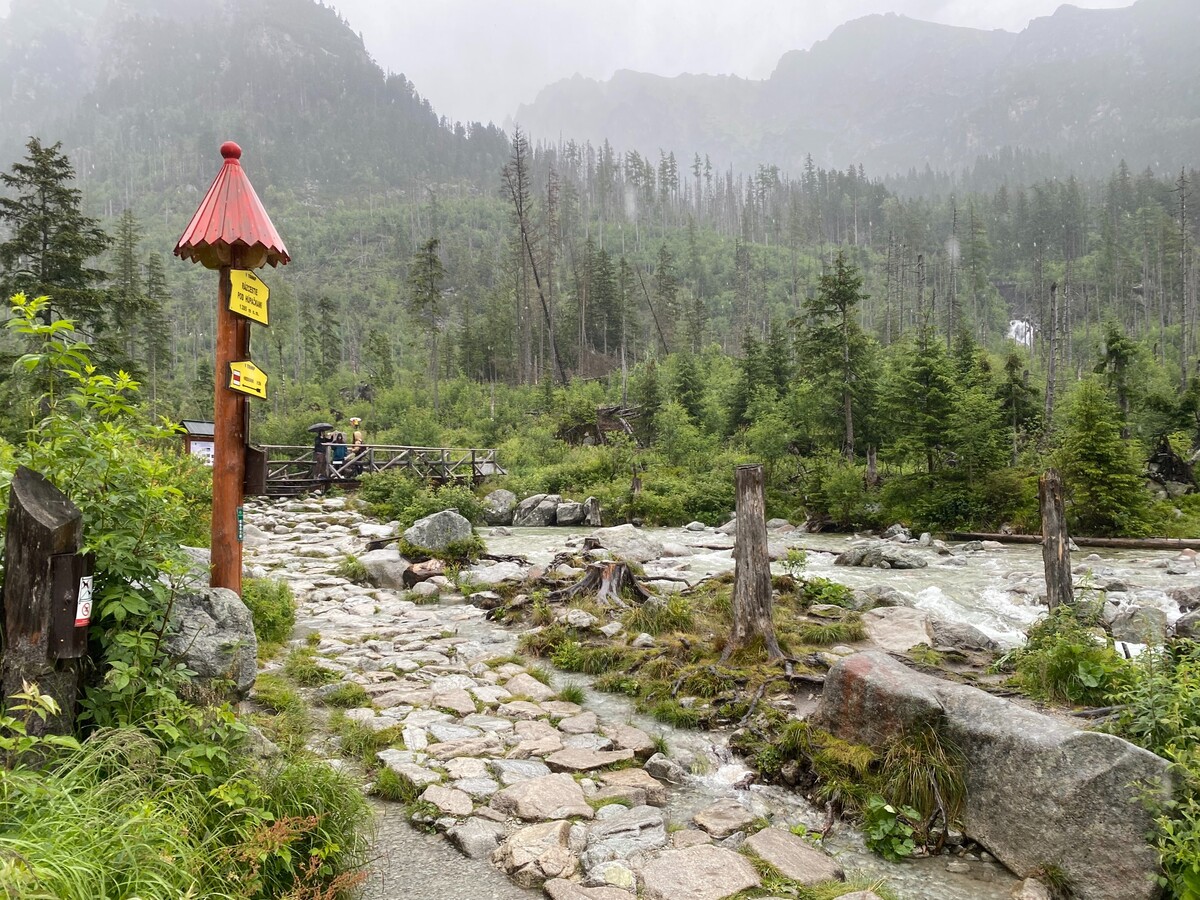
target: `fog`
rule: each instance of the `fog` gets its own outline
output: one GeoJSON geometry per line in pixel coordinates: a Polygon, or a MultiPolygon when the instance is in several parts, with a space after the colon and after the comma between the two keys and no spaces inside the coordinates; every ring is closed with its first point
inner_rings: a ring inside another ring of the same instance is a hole
{"type": "MultiPolygon", "coordinates": [[[[577,73],[602,80],[621,68],[667,75],[691,72],[766,78],[784,51],[807,48],[844,22],[870,13],[895,12],[942,23],[989,29],[1022,30],[1032,18],[1053,13],[1059,0],[721,0],[610,0],[600,3],[571,0],[440,0],[424,3],[413,0],[340,0],[335,4],[383,67],[407,75],[439,113],[460,120],[493,120],[500,123],[547,84],[577,73]]],[[[1076,5],[1092,8],[1129,6],[1129,0],[1084,0],[1076,5]]]]}

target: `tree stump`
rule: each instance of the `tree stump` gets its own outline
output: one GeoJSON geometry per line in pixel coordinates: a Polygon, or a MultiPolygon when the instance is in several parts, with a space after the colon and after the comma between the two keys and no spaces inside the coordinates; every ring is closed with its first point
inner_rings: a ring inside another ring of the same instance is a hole
{"type": "Polygon", "coordinates": [[[67,584],[62,571],[75,571],[71,565],[82,543],[82,515],[79,509],[42,475],[20,466],[12,479],[5,545],[5,577],[0,622],[3,628],[0,668],[3,697],[10,698],[28,683],[58,702],[60,713],[44,720],[32,715],[26,724],[29,734],[70,734],[73,730],[80,677],[79,660],[65,657],[78,655],[78,637],[76,625],[75,585],[67,584]],[[66,558],[67,566],[55,565],[55,557],[66,558]],[[55,609],[69,600],[69,608],[55,609]]]}
{"type": "Polygon", "coordinates": [[[766,530],[764,476],[763,465],[738,465],[735,476],[736,500],[735,565],[732,606],[733,614],[733,629],[722,655],[723,663],[736,651],[761,638],[769,658],[782,658],[783,654],[776,639],[773,623],[773,603],[766,530]]]}
{"type": "Polygon", "coordinates": [[[583,577],[573,585],[550,593],[547,598],[552,602],[560,602],[591,595],[602,605],[625,608],[629,605],[622,595],[625,591],[640,603],[650,600],[653,596],[642,586],[626,563],[620,562],[597,562],[589,564],[583,577]]]}
{"type": "Polygon", "coordinates": [[[1061,477],[1056,469],[1050,468],[1039,479],[1039,502],[1042,525],[1042,552],[1049,607],[1051,611],[1064,604],[1069,605],[1073,603],[1073,589],[1070,556],[1070,540],[1067,530],[1061,477]]]}

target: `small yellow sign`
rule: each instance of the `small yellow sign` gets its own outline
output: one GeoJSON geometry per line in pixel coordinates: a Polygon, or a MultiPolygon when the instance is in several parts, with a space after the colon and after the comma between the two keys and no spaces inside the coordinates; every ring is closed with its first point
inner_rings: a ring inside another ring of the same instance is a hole
{"type": "Polygon", "coordinates": [[[229,308],[233,312],[268,326],[268,309],[269,289],[265,283],[261,281],[253,271],[233,269],[230,274],[231,284],[229,308]]]}
{"type": "Polygon", "coordinates": [[[230,381],[228,387],[232,390],[262,399],[267,399],[267,374],[258,368],[250,361],[230,362],[230,381]]]}

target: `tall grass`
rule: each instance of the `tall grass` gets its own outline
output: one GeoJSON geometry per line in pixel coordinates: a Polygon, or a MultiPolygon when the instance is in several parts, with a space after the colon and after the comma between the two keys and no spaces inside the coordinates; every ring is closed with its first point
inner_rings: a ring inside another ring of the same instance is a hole
{"type": "Polygon", "coordinates": [[[145,900],[252,898],[279,896],[303,883],[332,882],[340,872],[353,871],[364,862],[368,810],[358,791],[329,767],[313,759],[296,758],[271,766],[248,763],[219,780],[193,774],[162,754],[154,741],[132,728],[102,731],[43,773],[28,770],[0,771],[0,895],[33,899],[88,900],[101,897],[134,897],[145,900]],[[322,873],[308,864],[315,856],[327,867],[322,873]]]}

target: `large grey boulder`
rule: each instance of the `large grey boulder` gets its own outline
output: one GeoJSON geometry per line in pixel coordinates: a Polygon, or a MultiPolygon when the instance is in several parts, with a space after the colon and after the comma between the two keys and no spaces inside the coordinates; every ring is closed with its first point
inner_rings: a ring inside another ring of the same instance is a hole
{"type": "Polygon", "coordinates": [[[835,560],[834,564],[839,566],[870,567],[889,569],[909,569],[922,568],[928,565],[927,560],[918,553],[900,549],[890,542],[876,541],[854,546],[840,554],[835,560]]]}
{"type": "Polygon", "coordinates": [[[1193,640],[1200,640],[1200,609],[1186,614],[1176,621],[1174,627],[1174,633],[1177,638],[1193,640]]]}
{"type": "Polygon", "coordinates": [[[1114,736],[1082,731],[983,691],[914,672],[883,653],[871,651],[844,658],[829,671],[815,721],[842,739],[882,748],[914,728],[933,727],[959,747],[966,758],[967,799],[963,815],[963,831],[1023,878],[1052,865],[1064,871],[1078,900],[1149,900],[1159,895],[1153,879],[1159,861],[1146,836],[1154,830],[1154,820],[1143,799],[1168,799],[1171,781],[1166,761],[1114,736]]]}
{"type": "Polygon", "coordinates": [[[562,526],[567,526],[580,524],[584,519],[585,513],[583,505],[576,501],[565,501],[557,505],[556,512],[556,524],[562,526]]]}
{"type": "Polygon", "coordinates": [[[357,558],[366,570],[368,579],[372,585],[381,588],[396,590],[402,590],[406,588],[404,576],[410,564],[394,546],[370,551],[357,558]]]}
{"type": "Polygon", "coordinates": [[[814,847],[785,828],[774,826],[758,832],[747,839],[744,845],[758,856],[773,866],[788,878],[807,886],[817,885],[823,882],[844,880],[844,872],[834,859],[814,847]]]}
{"type": "Polygon", "coordinates": [[[918,644],[933,646],[936,642],[933,633],[932,618],[928,612],[915,608],[896,606],[873,609],[861,615],[868,641],[889,652],[903,654],[918,644]]]}
{"type": "Polygon", "coordinates": [[[471,523],[455,510],[443,510],[443,511],[421,518],[403,533],[404,540],[410,544],[423,549],[433,551],[443,551],[451,544],[469,539],[473,533],[471,523]]]}
{"type": "Polygon", "coordinates": [[[535,494],[519,503],[514,510],[512,525],[518,527],[547,527],[556,524],[556,517],[558,505],[562,502],[562,497],[558,495],[535,494]]]}
{"type": "Polygon", "coordinates": [[[483,500],[483,514],[485,522],[489,525],[498,526],[507,526],[512,524],[514,511],[517,505],[517,497],[513,492],[502,489],[490,492],[483,500]]]}
{"type": "Polygon", "coordinates": [[[246,697],[254,682],[257,671],[257,643],[251,613],[236,593],[225,588],[192,588],[175,597],[165,647],[169,656],[178,660],[195,673],[199,681],[207,684],[225,681],[231,681],[238,696],[246,697]]]}
{"type": "Polygon", "coordinates": [[[1131,605],[1120,610],[1112,620],[1111,629],[1113,637],[1117,640],[1136,643],[1161,644],[1166,635],[1168,623],[1167,614],[1158,607],[1142,605],[1131,605]]]}
{"type": "Polygon", "coordinates": [[[600,546],[609,551],[614,558],[633,562],[642,563],[663,557],[664,545],[656,538],[631,524],[623,525],[597,529],[590,535],[600,546]]]}

